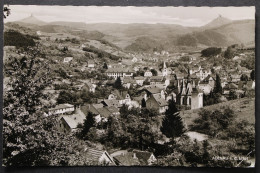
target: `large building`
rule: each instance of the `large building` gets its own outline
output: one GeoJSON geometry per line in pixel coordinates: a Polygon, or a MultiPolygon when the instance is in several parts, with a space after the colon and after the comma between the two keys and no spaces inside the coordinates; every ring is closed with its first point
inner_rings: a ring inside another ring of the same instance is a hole
{"type": "Polygon", "coordinates": [[[107,76],[115,78],[115,79],[119,77],[125,77],[129,76],[127,77],[132,77],[134,73],[134,70],[133,70],[126,68],[110,68],[105,72],[107,76]]]}

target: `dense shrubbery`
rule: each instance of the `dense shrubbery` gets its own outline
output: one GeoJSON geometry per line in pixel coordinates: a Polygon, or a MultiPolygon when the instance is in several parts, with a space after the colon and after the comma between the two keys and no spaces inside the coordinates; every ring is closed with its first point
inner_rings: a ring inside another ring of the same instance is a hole
{"type": "Polygon", "coordinates": [[[22,47],[25,48],[29,46],[35,46],[36,44],[34,40],[36,40],[40,39],[36,36],[29,35],[25,35],[19,32],[14,30],[12,30],[4,32],[4,46],[16,46],[18,48],[22,47]]]}
{"type": "Polygon", "coordinates": [[[220,54],[222,50],[223,49],[215,47],[211,47],[206,49],[205,49],[201,51],[202,58],[203,57],[210,57],[215,56],[220,54]]]}
{"type": "Polygon", "coordinates": [[[96,48],[92,46],[88,48],[88,47],[83,48],[83,51],[95,53],[97,54],[99,58],[104,58],[106,57],[112,60],[115,60],[116,61],[120,59],[120,57],[111,54],[96,48]]]}

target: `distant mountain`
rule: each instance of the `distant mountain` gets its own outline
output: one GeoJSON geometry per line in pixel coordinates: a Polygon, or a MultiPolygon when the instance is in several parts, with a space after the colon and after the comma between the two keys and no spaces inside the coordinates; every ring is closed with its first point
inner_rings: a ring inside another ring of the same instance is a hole
{"type": "Polygon", "coordinates": [[[200,31],[193,32],[192,34],[188,34],[184,35],[179,38],[180,41],[178,45],[179,46],[189,45],[191,43],[191,39],[193,41],[194,45],[199,46],[197,45],[212,46],[225,47],[234,44],[241,44],[248,45],[254,43],[255,37],[255,21],[253,20],[243,20],[239,21],[236,21],[230,22],[227,24],[222,25],[218,27],[213,28],[200,31]]]}
{"type": "Polygon", "coordinates": [[[68,22],[60,21],[47,23],[39,20],[35,16],[31,16],[25,19],[12,23],[16,23],[24,27],[30,28],[32,30],[38,30],[49,33],[68,33],[82,38],[91,39],[102,39],[112,43],[117,46],[128,51],[148,51],[150,52],[157,49],[161,49],[170,51],[174,51],[185,48],[185,49],[196,48],[203,48],[211,46],[225,47],[234,44],[254,45],[255,39],[255,20],[249,20],[233,21],[224,17],[220,16],[204,26],[200,27],[189,27],[173,24],[147,24],[133,23],[129,24],[107,23],[100,23],[88,24],[80,22],[68,22]]]}
{"type": "Polygon", "coordinates": [[[209,23],[201,27],[203,29],[210,29],[222,26],[227,24],[232,23],[232,20],[231,20],[227,18],[223,17],[220,15],[220,16],[209,23]]]}
{"type": "Polygon", "coordinates": [[[31,16],[18,21],[17,22],[27,23],[30,24],[40,25],[44,25],[47,23],[45,22],[40,20],[35,17],[36,16],[31,15],[31,16]]]}

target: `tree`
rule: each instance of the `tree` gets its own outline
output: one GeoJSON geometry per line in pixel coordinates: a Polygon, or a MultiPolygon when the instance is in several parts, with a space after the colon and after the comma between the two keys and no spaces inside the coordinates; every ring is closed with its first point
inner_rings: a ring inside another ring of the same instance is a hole
{"type": "Polygon", "coordinates": [[[142,104],[142,108],[145,108],[146,106],[146,102],[144,98],[142,100],[141,106],[142,104]]]}
{"type": "Polygon", "coordinates": [[[95,123],[95,121],[94,114],[90,112],[89,112],[86,119],[84,121],[83,126],[81,130],[78,135],[79,138],[83,139],[87,139],[87,135],[91,128],[94,127],[95,123]]]}
{"type": "Polygon", "coordinates": [[[122,84],[121,79],[122,78],[118,77],[117,78],[113,86],[113,87],[117,89],[121,89],[122,88],[122,84]]]}
{"type": "Polygon", "coordinates": [[[254,82],[255,78],[255,70],[252,70],[250,74],[251,81],[252,79],[254,82]]]}
{"type": "Polygon", "coordinates": [[[108,69],[108,67],[106,63],[106,61],[103,66],[104,69],[108,69]]]}
{"type": "Polygon", "coordinates": [[[161,130],[164,135],[169,138],[172,138],[179,137],[185,132],[185,128],[181,117],[180,116],[175,104],[174,100],[172,98],[168,103],[168,108],[165,113],[165,116],[162,122],[161,130]]]}
{"type": "Polygon", "coordinates": [[[213,90],[214,94],[222,94],[222,91],[221,80],[218,74],[216,74],[216,78],[215,85],[213,90]]]}
{"type": "Polygon", "coordinates": [[[151,69],[151,71],[153,75],[153,76],[157,76],[158,73],[157,72],[155,69],[151,69]]]}
{"type": "Polygon", "coordinates": [[[201,51],[202,58],[203,57],[212,57],[220,54],[222,50],[223,49],[215,47],[212,47],[205,49],[201,51]]]}
{"type": "Polygon", "coordinates": [[[248,76],[246,74],[242,74],[240,78],[241,81],[248,81],[248,76]]]}
{"type": "Polygon", "coordinates": [[[232,59],[234,56],[234,52],[235,52],[234,48],[231,47],[233,46],[229,46],[225,52],[224,53],[224,57],[227,59],[232,59]]]}

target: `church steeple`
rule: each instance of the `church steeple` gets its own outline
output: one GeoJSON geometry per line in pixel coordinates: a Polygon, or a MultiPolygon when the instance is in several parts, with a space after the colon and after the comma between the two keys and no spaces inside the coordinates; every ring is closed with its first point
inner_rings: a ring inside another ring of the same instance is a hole
{"type": "Polygon", "coordinates": [[[163,69],[163,76],[167,76],[168,74],[167,65],[166,67],[166,62],[164,60],[163,69]]]}

